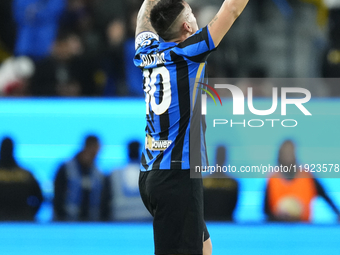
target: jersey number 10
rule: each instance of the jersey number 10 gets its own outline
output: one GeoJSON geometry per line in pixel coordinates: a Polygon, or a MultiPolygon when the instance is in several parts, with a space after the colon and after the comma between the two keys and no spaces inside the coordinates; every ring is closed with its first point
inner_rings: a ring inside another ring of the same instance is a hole
{"type": "Polygon", "coordinates": [[[170,74],[166,67],[162,66],[163,67],[159,67],[151,69],[144,69],[143,74],[145,80],[144,82],[144,86],[146,106],[146,114],[149,115],[150,111],[150,105],[152,110],[156,115],[160,115],[167,111],[171,103],[171,93],[170,78],[170,74]]]}

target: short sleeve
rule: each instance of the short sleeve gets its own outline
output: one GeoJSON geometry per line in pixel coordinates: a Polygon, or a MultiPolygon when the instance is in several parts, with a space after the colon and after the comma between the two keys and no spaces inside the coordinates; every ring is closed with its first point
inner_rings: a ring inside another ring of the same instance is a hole
{"type": "Polygon", "coordinates": [[[178,44],[174,49],[174,50],[176,54],[184,56],[190,60],[196,62],[204,62],[212,51],[214,51],[216,48],[213,41],[207,26],[206,26],[195,33],[184,41],[178,44]]]}

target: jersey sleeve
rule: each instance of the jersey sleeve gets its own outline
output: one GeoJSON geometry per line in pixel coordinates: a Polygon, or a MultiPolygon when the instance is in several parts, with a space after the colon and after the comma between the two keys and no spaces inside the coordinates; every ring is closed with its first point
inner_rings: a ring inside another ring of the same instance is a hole
{"type": "Polygon", "coordinates": [[[136,52],[133,60],[136,67],[141,68],[141,69],[144,67],[141,55],[146,55],[150,54],[155,51],[156,47],[157,49],[160,43],[158,35],[152,32],[143,32],[138,35],[137,36],[135,40],[135,46],[136,52]]]}
{"type": "Polygon", "coordinates": [[[138,48],[144,48],[151,45],[156,41],[159,41],[159,37],[157,34],[147,31],[149,32],[143,32],[137,35],[137,36],[135,39],[135,50],[141,50],[138,48]]]}
{"type": "Polygon", "coordinates": [[[192,61],[197,62],[205,62],[210,53],[216,49],[216,48],[213,41],[207,26],[206,26],[195,33],[184,41],[178,44],[174,49],[174,50],[177,55],[181,55],[187,58],[192,61]]]}

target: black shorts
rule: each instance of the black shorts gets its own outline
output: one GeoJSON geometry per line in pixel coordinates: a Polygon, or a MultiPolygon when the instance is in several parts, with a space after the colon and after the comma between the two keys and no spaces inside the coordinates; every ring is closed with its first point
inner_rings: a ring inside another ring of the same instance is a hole
{"type": "Polygon", "coordinates": [[[140,171],[139,186],[142,199],[146,207],[154,218],[153,223],[155,250],[155,254],[202,254],[203,242],[209,238],[209,234],[204,221],[203,214],[203,190],[202,179],[190,179],[190,170],[153,170],[145,172],[140,171]]]}

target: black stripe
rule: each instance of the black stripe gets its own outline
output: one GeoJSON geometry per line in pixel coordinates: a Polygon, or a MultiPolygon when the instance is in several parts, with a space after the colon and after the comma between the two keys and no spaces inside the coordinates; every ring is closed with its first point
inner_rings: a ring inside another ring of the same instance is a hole
{"type": "Polygon", "coordinates": [[[177,45],[172,46],[157,52],[161,53],[171,49],[172,48],[176,47],[180,48],[184,48],[193,44],[195,44],[205,40],[206,44],[210,50],[210,46],[208,34],[207,27],[203,27],[201,32],[190,37],[177,45]]]}
{"type": "Polygon", "coordinates": [[[208,32],[207,27],[204,27],[202,30],[202,34],[203,38],[205,41],[208,47],[209,50],[210,48],[210,46],[208,32]]]}
{"type": "MultiPolygon", "coordinates": [[[[161,51],[156,52],[160,54],[162,53],[176,47],[178,45],[173,45],[175,46],[172,46],[161,51]]],[[[157,67],[160,67],[166,65],[163,63],[159,63],[161,64],[157,64],[157,67]]]]}
{"type": "Polygon", "coordinates": [[[160,164],[163,159],[163,151],[159,151],[161,152],[156,156],[156,160],[155,160],[153,165],[152,170],[156,169],[160,169],[160,164]]]}
{"type": "Polygon", "coordinates": [[[160,74],[159,77],[160,80],[159,83],[160,88],[159,89],[159,100],[158,104],[161,104],[163,101],[164,91],[163,78],[160,74]]]}
{"type": "Polygon", "coordinates": [[[185,61],[183,57],[179,56],[175,52],[170,52],[171,59],[175,62],[174,60],[177,59],[176,64],[178,99],[179,112],[180,116],[179,126],[178,133],[171,155],[171,164],[170,169],[177,169],[182,167],[182,163],[179,161],[182,161],[183,149],[184,142],[187,128],[189,123],[190,115],[190,100],[189,77],[189,70],[187,62],[185,61]]]}
{"type": "Polygon", "coordinates": [[[153,158],[153,156],[149,150],[150,149],[146,149],[147,154],[149,158],[149,160],[152,160],[153,158]]]}
{"type": "MultiPolygon", "coordinates": [[[[143,76],[143,81],[142,85],[143,83],[143,89],[145,95],[146,86],[145,85],[146,79],[144,75],[143,76]]],[[[147,95],[146,94],[146,96],[147,96],[147,95]]]]}
{"type": "Polygon", "coordinates": [[[147,127],[146,126],[145,131],[147,131],[147,133],[151,135],[152,132],[155,132],[155,130],[153,126],[151,121],[148,121],[149,126],[148,124],[147,127]],[[150,128],[151,126],[151,130],[150,128]]]}
{"type": "MultiPolygon", "coordinates": [[[[154,114],[151,109],[151,104],[149,101],[149,114],[146,115],[146,117],[147,125],[146,130],[148,129],[150,132],[148,133],[151,133],[150,129],[151,128],[153,132],[155,132],[154,125],[153,127],[154,118],[154,114]]],[[[150,99],[151,101],[151,96],[148,94],[150,93],[146,93],[146,97],[150,97],[150,99]]]]}
{"type": "MultiPolygon", "coordinates": [[[[151,103],[149,103],[149,114],[150,122],[153,123],[154,121],[154,114],[151,108],[151,103]]],[[[153,126],[152,127],[154,130],[153,126]]]]}
{"type": "Polygon", "coordinates": [[[204,33],[203,35],[203,30],[198,33],[193,35],[194,36],[191,36],[182,42],[177,45],[178,48],[184,48],[191,45],[198,43],[206,39],[203,37],[204,33]]]}
{"type": "MultiPolygon", "coordinates": [[[[170,119],[169,115],[168,110],[166,112],[161,115],[159,115],[160,121],[160,128],[161,132],[159,133],[160,137],[159,140],[168,140],[170,124],[170,119]]],[[[159,151],[161,152],[156,156],[156,160],[155,160],[153,165],[153,169],[158,169],[160,168],[160,164],[163,159],[163,151],[159,151]]]]}
{"type": "MultiPolygon", "coordinates": [[[[151,119],[151,122],[154,122],[154,112],[152,111],[151,104],[151,97],[149,93],[149,115],[151,119]]],[[[148,69],[149,71],[149,76],[148,76],[151,82],[151,77],[153,70],[154,69],[148,69]]],[[[151,86],[149,91],[150,92],[151,90],[151,86]]],[[[153,126],[152,127],[154,130],[153,126]]]]}
{"type": "Polygon", "coordinates": [[[143,167],[144,167],[147,171],[148,167],[144,153],[142,153],[141,162],[143,167]]]}
{"type": "Polygon", "coordinates": [[[191,61],[198,63],[206,62],[207,59],[212,51],[207,51],[198,55],[192,56],[187,56],[185,57],[191,61]]]}
{"type": "MultiPolygon", "coordinates": [[[[161,132],[159,133],[160,137],[159,140],[168,140],[170,124],[170,119],[168,109],[166,112],[160,115],[159,114],[160,128],[161,132]]],[[[160,104],[163,100],[163,96],[164,92],[163,91],[164,87],[163,82],[163,76],[162,78],[160,74],[159,79],[159,100],[158,104],[160,104]]],[[[153,165],[153,169],[158,169],[160,168],[160,164],[163,159],[163,151],[161,151],[156,157],[156,159],[153,165]]]]}
{"type": "Polygon", "coordinates": [[[160,48],[159,47],[159,45],[153,45],[148,47],[149,50],[154,49],[160,48]]]}
{"type": "Polygon", "coordinates": [[[171,49],[177,46],[177,43],[176,45],[169,47],[160,51],[157,52],[162,53],[171,49]]]}
{"type": "MultiPolygon", "coordinates": [[[[149,115],[146,115],[147,127],[149,131],[150,131],[150,127],[154,133],[155,131],[155,129],[153,125],[154,119],[153,121],[154,115],[152,111],[151,112],[150,110],[149,115]]],[[[152,132],[148,132],[150,133],[152,132]]]]}

